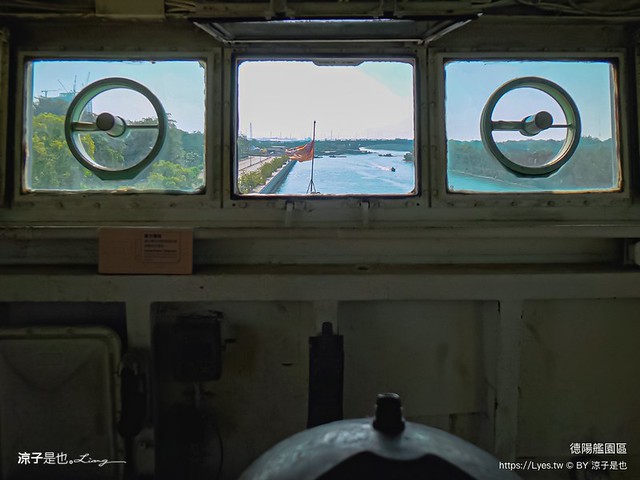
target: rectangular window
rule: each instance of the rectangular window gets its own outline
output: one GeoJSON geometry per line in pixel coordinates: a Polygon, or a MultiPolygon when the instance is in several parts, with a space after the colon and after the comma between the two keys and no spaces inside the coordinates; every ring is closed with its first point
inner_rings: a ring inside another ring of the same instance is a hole
{"type": "Polygon", "coordinates": [[[620,191],[622,182],[616,119],[616,68],[608,61],[474,60],[455,60],[445,64],[447,159],[447,190],[456,193],[575,193],[620,191]]]}
{"type": "Polygon", "coordinates": [[[277,61],[245,60],[238,65],[238,124],[236,150],[236,193],[243,195],[411,195],[416,193],[416,166],[414,150],[414,65],[407,61],[366,61],[343,59],[333,60],[277,61]]]}
{"type": "Polygon", "coordinates": [[[154,192],[197,193],[204,189],[205,71],[205,62],[197,60],[166,60],[158,61],[41,59],[27,62],[27,92],[25,118],[25,134],[26,152],[23,185],[26,192],[154,192]]]}

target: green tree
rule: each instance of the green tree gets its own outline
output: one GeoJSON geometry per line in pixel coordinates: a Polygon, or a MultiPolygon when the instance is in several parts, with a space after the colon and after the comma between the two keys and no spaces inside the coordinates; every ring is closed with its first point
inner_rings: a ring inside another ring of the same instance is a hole
{"type": "Polygon", "coordinates": [[[251,144],[245,135],[239,135],[237,139],[237,145],[238,159],[243,159],[248,157],[250,152],[251,144]]]}
{"type": "Polygon", "coordinates": [[[154,161],[149,170],[148,177],[142,184],[145,188],[165,190],[173,190],[178,191],[187,189],[191,190],[196,189],[201,186],[203,182],[199,175],[201,170],[196,167],[186,167],[170,161],[164,160],[154,161]]]}
{"type": "MultiPolygon", "coordinates": [[[[30,167],[27,180],[30,188],[39,189],[62,189],[95,188],[96,184],[93,174],[79,163],[72,155],[67,145],[64,134],[64,117],[50,113],[43,113],[34,117],[31,129],[31,136],[29,156],[30,160],[30,167]]],[[[81,140],[86,152],[90,155],[95,154],[95,145],[90,135],[83,135],[81,140]]]]}
{"type": "Polygon", "coordinates": [[[125,164],[125,159],[124,155],[125,143],[121,138],[111,138],[104,134],[91,135],[95,145],[95,154],[92,156],[95,162],[106,167],[115,168],[122,168],[125,164]]]}
{"type": "MultiPolygon", "coordinates": [[[[89,190],[145,189],[164,190],[196,190],[204,184],[204,134],[200,132],[185,132],[177,128],[176,122],[170,119],[165,144],[153,163],[135,179],[103,181],[92,172],[82,166],[71,154],[64,135],[64,123],[67,104],[54,98],[49,99],[41,98],[34,103],[34,113],[28,146],[27,186],[34,189],[89,190]]],[[[120,168],[134,164],[147,156],[157,138],[157,130],[130,130],[125,136],[113,138],[103,133],[80,134],[81,141],[88,156],[99,165],[120,168]]],[[[143,119],[137,123],[156,123],[156,119],[143,119]]],[[[84,121],[95,120],[95,115],[91,114],[84,121]]]]}
{"type": "Polygon", "coordinates": [[[255,188],[266,184],[268,180],[275,172],[289,161],[288,156],[281,156],[275,158],[272,160],[261,165],[259,169],[247,173],[241,176],[238,181],[238,189],[240,193],[245,194],[250,193],[255,188]]]}
{"type": "Polygon", "coordinates": [[[62,97],[38,97],[33,105],[34,110],[33,111],[34,116],[37,116],[43,113],[50,113],[64,117],[66,115],[70,102],[68,98],[62,97]]]}
{"type": "Polygon", "coordinates": [[[182,146],[185,152],[194,153],[200,155],[202,158],[204,155],[204,134],[201,132],[187,132],[180,130],[182,136],[181,140],[182,146]]]}
{"type": "MultiPolygon", "coordinates": [[[[616,175],[617,155],[612,139],[603,140],[589,137],[582,137],[577,149],[568,162],[557,171],[547,176],[531,177],[517,175],[505,167],[494,158],[488,154],[481,141],[470,141],[448,140],[447,160],[449,164],[449,172],[466,176],[474,176],[485,179],[494,186],[498,182],[505,186],[505,190],[512,189],[565,190],[596,189],[611,187],[616,185],[616,175]]],[[[546,163],[559,151],[563,142],[556,140],[523,140],[497,143],[500,150],[509,158],[523,165],[538,165],[546,163]]]]}

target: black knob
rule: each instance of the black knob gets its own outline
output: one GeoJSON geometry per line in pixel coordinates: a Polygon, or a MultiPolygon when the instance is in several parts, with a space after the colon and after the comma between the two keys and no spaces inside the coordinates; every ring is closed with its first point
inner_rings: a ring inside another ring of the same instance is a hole
{"type": "Polygon", "coordinates": [[[403,431],[405,427],[405,423],[402,414],[402,406],[400,396],[394,393],[385,393],[377,395],[375,417],[373,423],[374,428],[384,434],[389,435],[396,435],[403,431]]]}

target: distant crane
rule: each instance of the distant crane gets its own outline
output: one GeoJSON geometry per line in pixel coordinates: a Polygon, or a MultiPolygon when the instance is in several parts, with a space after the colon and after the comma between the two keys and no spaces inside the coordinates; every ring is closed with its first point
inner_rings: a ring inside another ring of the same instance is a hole
{"type": "Polygon", "coordinates": [[[72,89],[68,89],[59,79],[58,82],[63,88],[63,93],[60,94],[60,97],[65,99],[70,102],[71,102],[72,98],[76,95],[77,89],[76,91],[77,85],[77,75],[74,75],[74,78],[73,85],[72,89]]]}
{"type": "Polygon", "coordinates": [[[76,94],[77,92],[77,73],[74,77],[73,86],[71,90],[66,87],[59,79],[58,82],[63,88],[65,96],[71,96],[76,94]]]}
{"type": "Polygon", "coordinates": [[[70,92],[68,88],[59,80],[58,79],[58,83],[62,86],[64,92],[68,93],[69,92],[70,92]]]}
{"type": "Polygon", "coordinates": [[[60,89],[44,89],[40,91],[43,93],[43,98],[48,98],[48,94],[49,92],[53,92],[60,91],[60,89]]]}
{"type": "MultiPolygon", "coordinates": [[[[61,97],[70,103],[77,94],[77,80],[78,74],[75,74],[74,77],[72,89],[68,89],[59,79],[58,82],[63,88],[64,92],[60,94],[60,98],[61,97]]],[[[84,113],[88,114],[92,114],[93,110],[92,101],[89,101],[84,109],[84,113]]],[[[88,85],[91,74],[90,70],[86,77],[84,82],[81,86],[81,89],[88,85]]]]}
{"type": "MultiPolygon", "coordinates": [[[[64,92],[62,96],[69,97],[75,96],[77,92],[77,74],[75,74],[74,77],[73,85],[72,89],[67,88],[59,79],[58,82],[62,87],[62,91],[64,92]]],[[[83,89],[88,83],[92,72],[88,72],[85,81],[82,86],[83,89]]],[[[48,90],[51,91],[59,91],[60,89],[56,90],[48,90]]]]}

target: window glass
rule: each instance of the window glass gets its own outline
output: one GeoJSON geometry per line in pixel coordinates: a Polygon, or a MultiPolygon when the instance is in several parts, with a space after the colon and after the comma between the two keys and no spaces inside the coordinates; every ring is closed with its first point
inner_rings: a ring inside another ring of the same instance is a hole
{"type": "Polygon", "coordinates": [[[25,132],[27,146],[24,181],[25,191],[99,191],[122,192],[135,191],[196,193],[204,188],[205,67],[202,61],[60,60],[34,60],[28,66],[31,89],[28,93],[25,132]],[[74,132],[69,137],[65,133],[65,121],[74,98],[87,100],[77,105],[75,119],[66,127],[74,132]],[[121,176],[121,171],[133,168],[145,159],[150,159],[145,169],[121,176]],[[98,166],[97,170],[85,167],[77,155],[98,166]],[[164,138],[160,134],[160,125],[166,116],[164,138]],[[113,120],[116,124],[111,130],[103,125],[113,120]],[[155,97],[161,106],[155,106],[149,97],[155,97]],[[131,89],[131,85],[141,85],[141,91],[131,89]]]}
{"type": "Polygon", "coordinates": [[[295,61],[262,61],[246,60],[238,66],[238,127],[236,157],[237,193],[261,195],[364,195],[368,194],[397,195],[413,194],[416,189],[416,174],[414,148],[414,85],[413,64],[402,61],[354,61],[348,66],[345,62],[295,61]]]}
{"type": "Polygon", "coordinates": [[[583,192],[603,192],[620,190],[621,176],[616,123],[615,69],[611,63],[603,61],[499,61],[450,61],[445,65],[447,158],[447,187],[450,192],[474,193],[583,192]],[[483,112],[486,132],[483,139],[483,112]]]}

